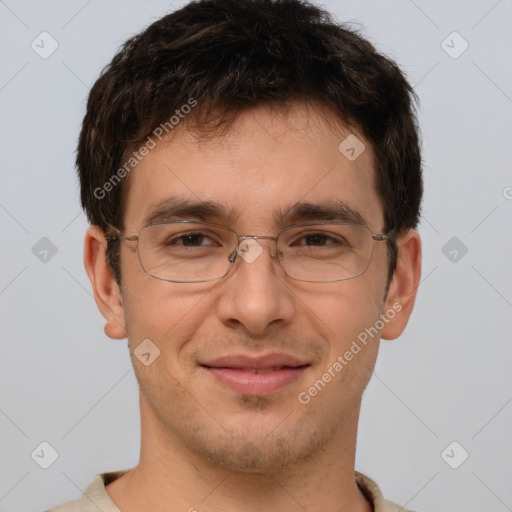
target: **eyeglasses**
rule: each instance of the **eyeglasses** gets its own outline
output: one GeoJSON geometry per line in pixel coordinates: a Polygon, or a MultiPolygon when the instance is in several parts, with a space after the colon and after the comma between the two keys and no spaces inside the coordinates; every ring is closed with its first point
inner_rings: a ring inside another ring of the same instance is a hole
{"type": "Polygon", "coordinates": [[[319,222],[286,227],[276,236],[239,235],[228,227],[189,220],[149,224],[142,228],[137,235],[126,235],[111,225],[107,238],[136,242],[139,261],[145,272],[154,278],[177,283],[194,283],[219,280],[226,276],[234,266],[238,255],[250,264],[264,251],[258,241],[263,239],[275,241],[276,252],[271,255],[276,256],[286,275],[295,280],[319,283],[342,281],[358,277],[368,269],[371,261],[374,241],[385,242],[392,238],[391,234],[373,234],[368,227],[360,224],[319,222]]]}

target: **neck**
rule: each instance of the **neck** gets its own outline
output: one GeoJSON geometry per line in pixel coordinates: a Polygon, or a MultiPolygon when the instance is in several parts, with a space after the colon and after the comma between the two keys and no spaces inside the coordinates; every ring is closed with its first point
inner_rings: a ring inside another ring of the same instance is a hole
{"type": "Polygon", "coordinates": [[[188,447],[162,426],[145,400],[141,397],[141,454],[138,466],[107,486],[107,491],[114,503],[124,512],[166,512],[173,510],[205,512],[222,510],[244,512],[255,512],[264,509],[292,512],[307,510],[313,512],[370,512],[372,507],[359,489],[355,481],[354,462],[359,408],[344,424],[331,443],[319,452],[297,465],[276,471],[262,473],[233,470],[212,462],[188,447]]]}

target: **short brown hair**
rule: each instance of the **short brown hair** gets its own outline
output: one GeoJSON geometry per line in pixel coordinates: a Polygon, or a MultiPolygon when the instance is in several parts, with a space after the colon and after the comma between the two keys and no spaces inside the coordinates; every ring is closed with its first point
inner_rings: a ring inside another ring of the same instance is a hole
{"type": "MultiPolygon", "coordinates": [[[[240,112],[259,105],[281,106],[296,102],[312,102],[329,108],[342,123],[356,127],[372,145],[375,159],[376,186],[384,209],[385,230],[397,233],[417,226],[422,195],[421,155],[414,104],[417,99],[405,76],[393,61],[377,52],[372,44],[346,25],[335,22],[331,15],[308,2],[300,0],[197,0],[155,22],[142,32],[127,41],[98,78],[90,93],[77,151],[77,164],[81,187],[81,201],[90,223],[101,227],[106,233],[110,224],[123,230],[123,200],[127,182],[126,162],[159,125],[165,124],[174,113],[193,98],[197,105],[184,121],[189,129],[229,125],[240,112]]],[[[107,258],[116,278],[120,284],[119,240],[109,240],[107,258]]],[[[389,246],[389,282],[396,266],[397,249],[394,240],[389,246]]]]}

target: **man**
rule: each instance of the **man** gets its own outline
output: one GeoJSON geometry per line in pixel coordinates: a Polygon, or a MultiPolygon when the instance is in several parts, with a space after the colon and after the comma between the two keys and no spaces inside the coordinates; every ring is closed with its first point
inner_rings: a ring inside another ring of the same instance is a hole
{"type": "Polygon", "coordinates": [[[411,314],[420,277],[421,245],[416,229],[422,195],[421,158],[412,101],[415,97],[399,68],[358,35],[334,22],[326,12],[299,0],[199,0],[159,20],[126,43],[92,88],[80,138],[77,158],[83,205],[91,224],[85,238],[85,265],[109,338],[127,340],[139,385],[142,435],[140,461],[134,469],[97,475],[80,500],[59,506],[53,511],[152,512],[191,511],[287,511],[386,512],[404,510],[384,499],[375,482],[353,470],[361,396],[372,373],[381,338],[394,339],[402,333],[411,314]]]}

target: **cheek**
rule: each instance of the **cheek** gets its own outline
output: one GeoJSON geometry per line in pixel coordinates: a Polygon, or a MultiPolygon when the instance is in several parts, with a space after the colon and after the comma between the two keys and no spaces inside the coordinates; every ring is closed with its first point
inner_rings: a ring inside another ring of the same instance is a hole
{"type": "MultiPolygon", "coordinates": [[[[368,273],[356,279],[338,283],[328,292],[326,288],[319,292],[315,302],[311,297],[311,303],[316,302],[315,308],[318,315],[317,326],[323,323],[328,326],[326,339],[327,351],[323,364],[315,371],[315,379],[330,381],[329,389],[317,403],[317,407],[322,407],[322,403],[333,401],[337,403],[341,395],[350,403],[355,403],[368,382],[373,370],[378,352],[380,333],[375,330],[375,325],[383,309],[383,303],[381,299],[384,284],[377,274],[368,273]]],[[[313,381],[310,385],[317,385],[313,381]]]]}
{"type": "Polygon", "coordinates": [[[331,340],[331,350],[341,350],[362,331],[367,327],[374,324],[382,312],[383,304],[382,298],[384,286],[380,279],[370,273],[365,273],[364,275],[352,280],[327,284],[316,290],[303,291],[302,299],[305,306],[304,312],[309,318],[327,338],[331,340]]]}
{"type": "Polygon", "coordinates": [[[182,346],[198,329],[207,314],[208,293],[211,288],[207,289],[204,284],[187,284],[171,283],[156,279],[146,274],[140,267],[126,269],[132,272],[123,293],[123,302],[129,341],[132,351],[145,339],[150,339],[162,351],[178,354],[182,346]]]}

